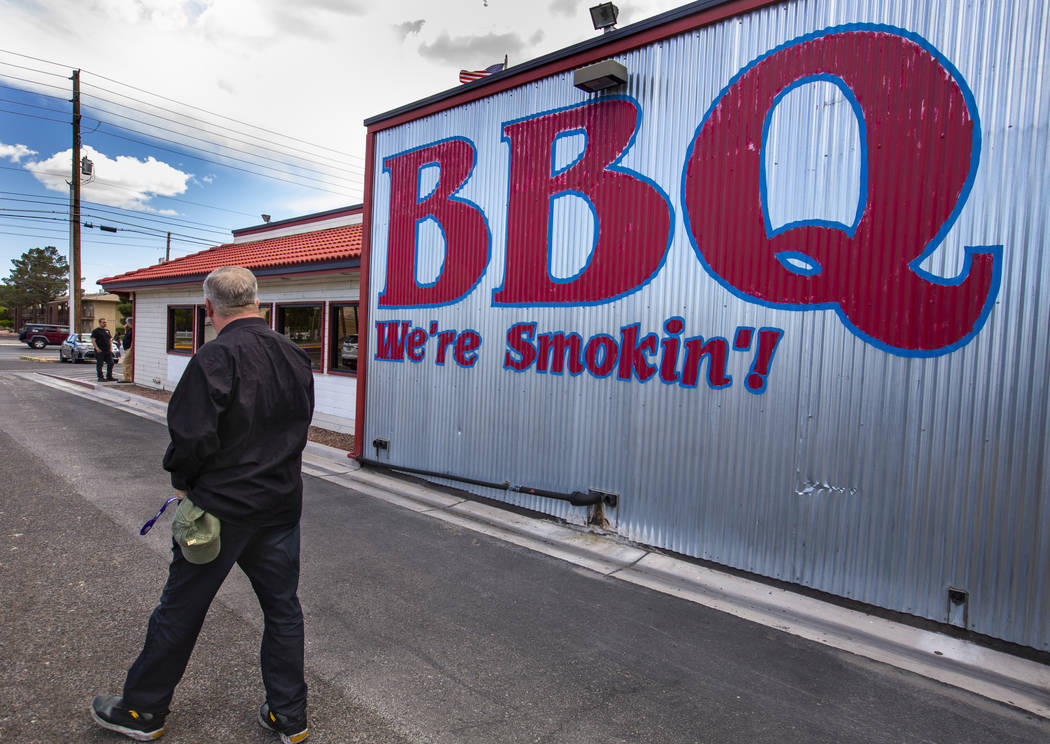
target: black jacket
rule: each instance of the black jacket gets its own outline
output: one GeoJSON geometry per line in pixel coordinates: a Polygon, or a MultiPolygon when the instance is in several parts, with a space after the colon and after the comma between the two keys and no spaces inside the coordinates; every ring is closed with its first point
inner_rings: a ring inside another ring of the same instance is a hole
{"type": "Polygon", "coordinates": [[[223,520],[259,526],[294,524],[300,517],[302,498],[301,460],[314,405],[313,374],[308,355],[286,337],[269,329],[264,319],[252,317],[231,321],[215,339],[201,347],[191,359],[170,400],[167,417],[171,440],[162,465],[170,472],[173,488],[189,490],[194,503],[223,520]]]}

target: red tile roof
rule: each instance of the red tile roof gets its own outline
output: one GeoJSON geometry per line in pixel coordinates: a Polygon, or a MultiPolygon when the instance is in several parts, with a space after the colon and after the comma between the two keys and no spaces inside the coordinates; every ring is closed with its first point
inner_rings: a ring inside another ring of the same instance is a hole
{"type": "Polygon", "coordinates": [[[227,243],[193,254],[100,280],[102,286],[126,287],[141,283],[161,283],[165,280],[191,279],[203,276],[218,267],[232,265],[253,269],[273,269],[287,267],[300,267],[311,264],[325,264],[359,258],[361,254],[362,224],[354,224],[315,231],[240,243],[227,243]]]}

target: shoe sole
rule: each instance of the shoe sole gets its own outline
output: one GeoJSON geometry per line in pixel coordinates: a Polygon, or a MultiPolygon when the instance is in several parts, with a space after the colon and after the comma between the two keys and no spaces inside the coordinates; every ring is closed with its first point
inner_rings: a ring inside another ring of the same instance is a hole
{"type": "Polygon", "coordinates": [[[137,741],[152,741],[157,739],[165,733],[165,726],[153,732],[146,732],[125,727],[112,723],[101,718],[93,708],[91,712],[94,720],[101,727],[121,734],[137,741]]]}
{"type": "Polygon", "coordinates": [[[264,718],[260,709],[258,717],[258,721],[261,727],[271,732],[279,734],[282,744],[300,744],[308,739],[309,733],[308,728],[296,734],[287,735],[272,727],[268,721],[264,718]]]}

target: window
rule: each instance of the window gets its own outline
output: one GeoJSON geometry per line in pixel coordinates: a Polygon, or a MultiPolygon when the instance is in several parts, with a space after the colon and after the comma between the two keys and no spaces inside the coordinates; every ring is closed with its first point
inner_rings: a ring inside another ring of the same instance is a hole
{"type": "Polygon", "coordinates": [[[357,373],[358,349],[358,303],[342,304],[332,303],[330,307],[329,336],[329,363],[328,368],[329,372],[350,373],[357,373]]]}
{"type": "Polygon", "coordinates": [[[192,354],[194,350],[194,308],[190,306],[169,306],[168,311],[167,334],[167,350],[172,353],[183,354],[192,354]]]}
{"type": "Polygon", "coordinates": [[[321,304],[287,304],[276,306],[276,330],[288,337],[307,353],[314,369],[322,369],[323,315],[321,304]]]}
{"type": "Polygon", "coordinates": [[[260,310],[260,315],[266,322],[268,327],[273,328],[273,303],[261,303],[259,308],[260,310]]]}
{"type": "Polygon", "coordinates": [[[217,335],[214,327],[211,321],[207,316],[206,308],[202,305],[196,307],[197,319],[197,326],[196,330],[197,346],[198,349],[205,343],[214,339],[217,335]]]}

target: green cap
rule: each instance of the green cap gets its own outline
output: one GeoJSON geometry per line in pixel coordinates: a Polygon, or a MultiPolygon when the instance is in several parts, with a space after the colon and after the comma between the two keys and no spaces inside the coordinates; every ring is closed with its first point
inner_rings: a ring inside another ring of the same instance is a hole
{"type": "Polygon", "coordinates": [[[196,564],[206,564],[215,559],[220,551],[220,520],[198,507],[187,497],[182,499],[179,503],[172,522],[172,535],[180,547],[183,555],[188,562],[196,564]]]}

